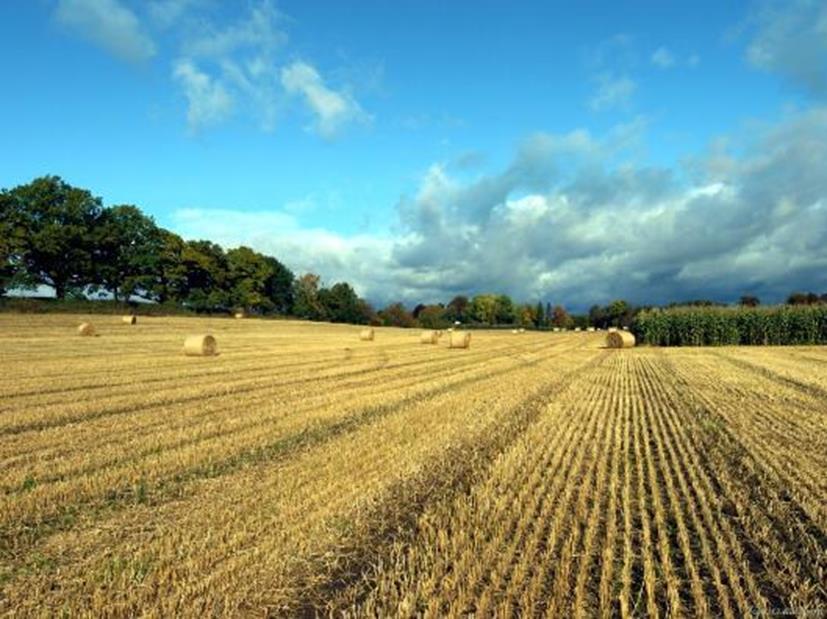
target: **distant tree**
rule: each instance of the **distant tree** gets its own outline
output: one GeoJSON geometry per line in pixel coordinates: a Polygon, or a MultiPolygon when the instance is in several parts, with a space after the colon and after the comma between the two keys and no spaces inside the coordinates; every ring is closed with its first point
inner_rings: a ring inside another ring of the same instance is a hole
{"type": "Polygon", "coordinates": [[[550,322],[553,327],[564,328],[570,328],[573,323],[572,319],[563,306],[559,305],[555,305],[552,309],[551,313],[550,322]]]}
{"type": "Polygon", "coordinates": [[[600,328],[604,328],[608,322],[608,317],[605,308],[598,305],[593,305],[589,310],[587,320],[588,324],[600,328]]]}
{"type": "Polygon", "coordinates": [[[547,317],[545,313],[543,303],[538,301],[534,312],[535,318],[535,326],[539,328],[547,326],[547,317]]]}
{"type": "Polygon", "coordinates": [[[357,322],[361,324],[368,324],[378,326],[382,324],[381,320],[372,305],[360,297],[357,302],[357,306],[359,314],[359,319],[357,322]]]}
{"type": "Polygon", "coordinates": [[[517,322],[523,327],[532,327],[536,325],[536,312],[535,307],[531,304],[520,304],[516,309],[516,314],[517,322]]]}
{"type": "Polygon", "coordinates": [[[93,230],[95,283],[111,293],[115,301],[128,300],[134,294],[145,297],[151,297],[154,276],[157,271],[162,239],[160,231],[151,218],[143,214],[137,207],[130,205],[120,205],[102,210],[93,230]]]}
{"type": "Polygon", "coordinates": [[[610,326],[620,327],[621,326],[630,326],[634,313],[632,306],[625,300],[619,299],[611,302],[604,310],[604,314],[606,319],[604,323],[599,326],[602,328],[606,328],[610,326]]]}
{"type": "Polygon", "coordinates": [[[94,282],[93,255],[94,246],[93,231],[102,209],[101,200],[84,189],[73,187],[56,176],[45,176],[34,180],[28,184],[15,187],[9,193],[15,204],[12,210],[20,216],[19,223],[25,230],[25,235],[18,239],[20,245],[16,248],[29,285],[46,285],[53,288],[58,299],[64,299],[71,288],[82,290],[94,282]]]}
{"type": "Polygon", "coordinates": [[[265,294],[270,301],[273,310],[278,313],[285,315],[291,313],[293,309],[294,297],[294,273],[274,257],[268,256],[264,256],[265,260],[269,267],[270,273],[266,281],[265,290],[265,294]]]}
{"type": "Polygon", "coordinates": [[[739,305],[746,307],[756,307],[760,305],[760,301],[758,297],[749,295],[742,295],[739,300],[739,305]]]}
{"type": "Polygon", "coordinates": [[[475,321],[484,324],[491,325],[495,324],[497,316],[497,308],[498,304],[497,295],[489,294],[478,294],[471,299],[470,308],[470,317],[475,321]]]}
{"type": "Polygon", "coordinates": [[[313,320],[326,320],[327,317],[325,308],[319,299],[320,279],[318,275],[311,273],[306,273],[295,280],[293,289],[294,305],[294,314],[298,317],[313,320]]]}
{"type": "Polygon", "coordinates": [[[587,328],[591,323],[588,315],[585,314],[571,315],[572,326],[583,329],[587,328]]]}
{"type": "Polygon", "coordinates": [[[385,326],[404,327],[410,327],[414,326],[415,322],[411,313],[407,311],[402,303],[397,302],[389,305],[384,309],[379,312],[379,316],[385,326]]]}
{"type": "Polygon", "coordinates": [[[425,304],[419,303],[414,308],[412,312],[412,316],[416,319],[419,317],[419,313],[427,306],[425,304]]]}
{"type": "Polygon", "coordinates": [[[320,289],[318,297],[319,301],[325,309],[325,314],[331,322],[351,323],[357,324],[361,322],[362,315],[359,304],[359,299],[352,287],[347,283],[341,282],[335,284],[329,289],[320,289]]]}
{"type": "Polygon", "coordinates": [[[446,310],[440,305],[428,305],[423,307],[418,314],[417,319],[420,326],[427,329],[440,329],[445,328],[450,325],[450,321],[446,318],[446,310]]]}
{"type": "Polygon", "coordinates": [[[511,298],[508,295],[503,294],[495,296],[496,303],[495,308],[495,324],[513,324],[518,318],[516,308],[511,298]]]}
{"type": "Polygon", "coordinates": [[[470,318],[469,314],[470,310],[470,301],[466,296],[458,295],[453,298],[445,307],[445,318],[451,322],[467,322],[470,318]]]}
{"type": "Polygon", "coordinates": [[[820,302],[820,298],[817,294],[810,292],[806,293],[802,292],[795,292],[790,295],[787,300],[787,304],[794,305],[812,305],[820,302]]]}

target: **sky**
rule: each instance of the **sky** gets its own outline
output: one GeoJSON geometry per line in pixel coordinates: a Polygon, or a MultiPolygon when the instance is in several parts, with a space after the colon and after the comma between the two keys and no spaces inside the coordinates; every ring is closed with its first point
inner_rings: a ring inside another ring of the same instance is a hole
{"type": "Polygon", "coordinates": [[[795,289],[827,292],[827,0],[669,3],[659,2],[436,1],[150,0],[10,0],[0,3],[0,70],[5,79],[0,105],[0,187],[9,188],[49,173],[101,196],[106,205],[134,204],[187,239],[208,238],[230,248],[243,244],[275,256],[297,273],[318,272],[327,284],[345,280],[374,302],[446,302],[455,295],[502,291],[521,301],[562,303],[575,310],[621,297],[639,305],[702,298],[732,301],[744,293],[779,302],[795,289]]]}

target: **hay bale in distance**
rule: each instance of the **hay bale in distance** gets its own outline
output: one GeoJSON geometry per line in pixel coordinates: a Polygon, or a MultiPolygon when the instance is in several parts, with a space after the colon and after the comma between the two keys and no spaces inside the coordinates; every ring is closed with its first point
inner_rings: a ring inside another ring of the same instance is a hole
{"type": "Polygon", "coordinates": [[[212,335],[206,334],[201,334],[197,335],[190,335],[185,339],[184,348],[184,354],[188,356],[213,356],[217,354],[217,344],[216,340],[212,335]]]}
{"type": "Polygon", "coordinates": [[[94,326],[90,323],[84,323],[80,324],[77,331],[79,336],[85,336],[90,337],[95,335],[95,330],[94,326]]]}
{"type": "Polygon", "coordinates": [[[606,343],[609,348],[631,348],[635,346],[636,342],[634,335],[627,331],[614,331],[608,333],[606,339],[606,343]]]}
{"type": "Polygon", "coordinates": [[[439,335],[438,331],[423,331],[420,336],[420,344],[437,344],[439,341],[439,335]]]}
{"type": "Polygon", "coordinates": [[[525,328],[521,328],[517,330],[519,331],[518,332],[522,334],[523,333],[525,333],[525,328]]]}
{"type": "Polygon", "coordinates": [[[594,332],[595,330],[595,328],[593,327],[587,327],[587,332],[594,332]]]}
{"type": "Polygon", "coordinates": [[[369,329],[364,329],[360,332],[359,336],[360,340],[365,341],[373,341],[375,336],[374,329],[368,328],[369,329]]]}
{"type": "Polygon", "coordinates": [[[581,332],[581,328],[579,327],[575,327],[574,330],[576,332],[581,332]]]}
{"type": "Polygon", "coordinates": [[[608,327],[608,332],[615,332],[619,329],[617,327],[611,326],[613,327],[608,327]]]}
{"type": "Polygon", "coordinates": [[[560,328],[558,327],[554,327],[553,330],[553,332],[557,333],[560,332],[560,328]]]}
{"type": "Polygon", "coordinates": [[[123,316],[121,321],[125,324],[131,325],[135,325],[137,322],[137,316],[133,315],[128,315],[130,316],[123,316]]]}
{"type": "Polygon", "coordinates": [[[244,312],[236,312],[234,315],[235,319],[244,319],[245,317],[245,316],[244,312]]]}
{"type": "Polygon", "coordinates": [[[465,349],[470,348],[471,334],[468,332],[463,332],[455,331],[451,333],[449,344],[449,348],[458,348],[465,349]]]}
{"type": "Polygon", "coordinates": [[[513,334],[518,334],[518,330],[516,329],[512,329],[511,332],[513,334]]]}

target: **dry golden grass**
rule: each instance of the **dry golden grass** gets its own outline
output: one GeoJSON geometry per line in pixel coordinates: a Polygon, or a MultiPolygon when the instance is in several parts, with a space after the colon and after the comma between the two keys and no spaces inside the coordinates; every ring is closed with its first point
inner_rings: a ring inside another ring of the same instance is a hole
{"type": "Polygon", "coordinates": [[[0,316],[0,616],[243,616],[325,614],[364,616],[599,616],[682,615],[735,617],[778,609],[824,609],[827,556],[827,355],[822,348],[604,349],[603,334],[474,332],[474,347],[458,354],[441,345],[421,346],[419,331],[378,328],[375,341],[360,341],[353,327],[283,321],[142,317],[135,328],[124,329],[120,317],[94,316],[97,338],[77,338],[77,325],[89,316],[0,316]],[[181,344],[190,333],[213,333],[220,346],[219,356],[182,356],[181,344]]]}

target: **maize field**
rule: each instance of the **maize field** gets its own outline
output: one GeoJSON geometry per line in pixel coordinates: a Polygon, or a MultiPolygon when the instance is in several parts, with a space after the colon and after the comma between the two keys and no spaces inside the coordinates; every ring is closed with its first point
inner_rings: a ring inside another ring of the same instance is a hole
{"type": "Polygon", "coordinates": [[[753,307],[681,307],[645,310],[635,318],[634,330],[639,340],[644,343],[661,346],[753,345],[827,345],[827,304],[810,305],[753,307]]]}
{"type": "Polygon", "coordinates": [[[360,339],[360,327],[287,321],[139,317],[135,326],[107,316],[0,315],[0,616],[193,617],[295,616],[380,617],[538,616],[551,617],[715,616],[734,617],[792,612],[827,615],[827,350],[818,346],[607,349],[602,333],[525,333],[475,331],[469,349],[451,349],[445,336],[436,344],[420,344],[420,331],[377,327],[373,342],[360,339]],[[183,340],[193,333],[210,333],[217,339],[217,357],[184,357],[183,340]],[[95,337],[77,337],[80,322],[94,323],[95,337]]]}

